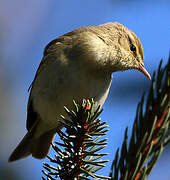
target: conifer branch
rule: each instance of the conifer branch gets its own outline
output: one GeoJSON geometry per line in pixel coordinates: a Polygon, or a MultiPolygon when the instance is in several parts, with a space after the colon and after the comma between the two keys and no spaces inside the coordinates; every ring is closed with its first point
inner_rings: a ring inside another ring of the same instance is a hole
{"type": "Polygon", "coordinates": [[[170,56],[169,61],[165,68],[162,68],[162,61],[161,61],[158,69],[156,79],[154,73],[152,78],[152,82],[149,93],[146,100],[146,107],[144,101],[144,94],[137,108],[136,117],[133,126],[131,138],[129,143],[127,143],[127,130],[126,128],[124,140],[121,149],[119,156],[119,148],[117,151],[111,167],[110,176],[113,180],[142,180],[146,179],[153,169],[155,164],[162,152],[166,144],[170,143],[170,135],[168,131],[170,124],[170,119],[169,115],[170,107],[170,56]],[[144,111],[144,106],[145,108],[145,114],[144,111]]]}
{"type": "Polygon", "coordinates": [[[44,168],[46,171],[43,170],[44,175],[46,176],[48,180],[53,180],[59,178],[64,180],[81,179],[89,179],[88,177],[94,178],[107,179],[111,178],[96,174],[96,172],[105,166],[105,164],[109,160],[100,160],[104,156],[108,154],[98,152],[105,147],[107,143],[106,140],[108,139],[101,139],[102,136],[105,135],[108,130],[107,127],[106,122],[101,122],[101,119],[98,119],[98,117],[102,111],[99,106],[96,110],[93,100],[92,102],[84,100],[82,105],[78,105],[74,101],[75,111],[70,111],[65,106],[65,110],[68,115],[69,120],[62,116],[62,126],[66,128],[57,132],[62,142],[55,142],[52,146],[56,153],[54,158],[48,157],[51,163],[53,163],[55,167],[52,166],[44,162],[44,168]]]}

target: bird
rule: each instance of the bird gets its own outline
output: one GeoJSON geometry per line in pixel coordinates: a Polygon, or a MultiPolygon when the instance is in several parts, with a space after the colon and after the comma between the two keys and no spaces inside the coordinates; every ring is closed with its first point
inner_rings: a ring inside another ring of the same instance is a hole
{"type": "Polygon", "coordinates": [[[24,158],[30,155],[38,159],[42,159],[46,157],[56,133],[56,129],[61,129],[62,127],[60,123],[61,119],[61,115],[65,115],[64,106],[65,106],[69,109],[73,109],[73,100],[78,103],[81,103],[83,99],[93,99],[97,105],[103,105],[107,97],[112,81],[112,73],[119,71],[123,71],[131,69],[135,69],[143,73],[147,78],[152,79],[144,66],[144,53],[142,45],[138,37],[133,32],[123,25],[117,22],[111,22],[94,26],[81,27],[65,34],[53,40],[45,47],[42,59],[31,85],[29,89],[30,91],[27,108],[27,121],[26,123],[27,133],[10,156],[8,160],[10,162],[24,158]]]}

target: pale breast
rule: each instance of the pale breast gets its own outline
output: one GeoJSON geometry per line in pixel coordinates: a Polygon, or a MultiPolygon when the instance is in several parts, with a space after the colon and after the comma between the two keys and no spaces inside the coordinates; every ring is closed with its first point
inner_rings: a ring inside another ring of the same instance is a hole
{"type": "Polygon", "coordinates": [[[41,119],[46,125],[49,130],[58,124],[59,120],[61,115],[66,115],[64,109],[64,105],[69,109],[73,109],[73,100],[80,104],[84,98],[89,99],[93,98],[96,102],[102,106],[108,94],[111,83],[111,75],[96,77],[85,71],[84,70],[80,71],[80,68],[75,66],[75,64],[68,65],[59,67],[59,65],[55,62],[48,65],[39,75],[36,80],[32,89],[31,97],[33,100],[33,105],[36,112],[40,115],[41,119]]]}

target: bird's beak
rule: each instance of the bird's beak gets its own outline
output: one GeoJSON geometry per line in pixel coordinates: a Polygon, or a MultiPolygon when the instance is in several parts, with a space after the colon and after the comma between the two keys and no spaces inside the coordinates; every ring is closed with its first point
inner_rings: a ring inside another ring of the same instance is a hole
{"type": "Polygon", "coordinates": [[[147,77],[150,79],[151,79],[151,76],[150,75],[141,63],[139,63],[139,65],[137,69],[141,72],[147,77]]]}

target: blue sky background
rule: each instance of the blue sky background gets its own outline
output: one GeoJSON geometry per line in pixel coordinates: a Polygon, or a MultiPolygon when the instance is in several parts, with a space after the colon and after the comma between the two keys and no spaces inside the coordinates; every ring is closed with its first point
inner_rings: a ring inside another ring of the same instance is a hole
{"type": "MultiPolygon", "coordinates": [[[[0,0],[0,71],[0,159],[0,178],[13,180],[17,179],[32,180],[41,178],[42,162],[47,160],[38,161],[31,157],[9,164],[7,161],[9,155],[19,142],[26,132],[25,124],[26,114],[26,110],[28,95],[27,90],[34,76],[41,59],[44,47],[51,40],[65,33],[81,26],[94,25],[117,21],[123,24],[136,33],[139,37],[143,45],[145,54],[145,67],[151,75],[157,67],[161,58],[163,58],[163,64],[166,64],[169,55],[170,45],[170,1],[166,0],[159,1],[155,0],[145,0],[141,1],[133,0],[88,0],[84,1],[76,0],[69,1],[64,0],[60,1],[52,0],[31,0],[27,1],[17,0],[13,1],[7,0],[0,0]]],[[[103,120],[107,120],[111,130],[107,134],[109,141],[108,147],[103,151],[111,153],[107,159],[113,159],[117,147],[121,145],[126,125],[131,128],[135,115],[136,107],[143,92],[148,90],[150,81],[139,72],[132,70],[132,71],[120,72],[113,74],[113,81],[110,93],[104,105],[104,111],[101,116],[103,120]]],[[[151,175],[148,179],[151,180],[170,179],[170,155],[170,148],[168,147],[163,153],[151,175]]],[[[108,175],[111,162],[102,170],[102,174],[108,175]]]]}

